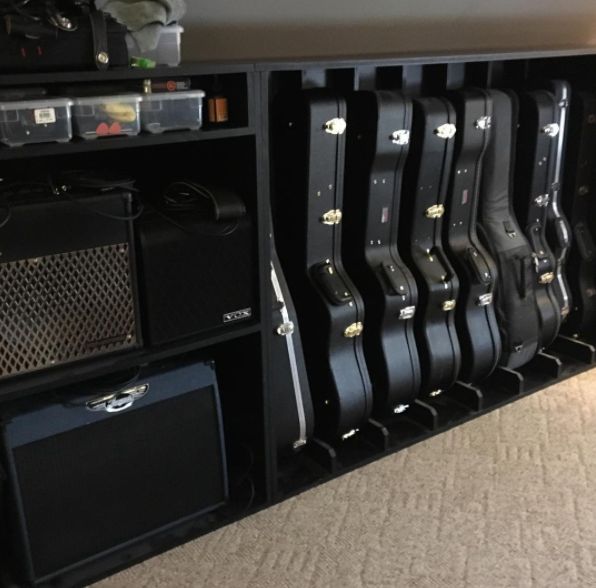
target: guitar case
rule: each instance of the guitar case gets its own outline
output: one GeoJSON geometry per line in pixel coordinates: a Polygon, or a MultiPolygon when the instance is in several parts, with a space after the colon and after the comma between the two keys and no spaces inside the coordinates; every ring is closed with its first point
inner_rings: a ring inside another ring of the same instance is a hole
{"type": "Polygon", "coordinates": [[[552,284],[555,296],[558,301],[562,320],[564,322],[570,311],[572,302],[570,294],[570,290],[566,275],[566,263],[571,242],[571,231],[569,223],[562,209],[561,200],[561,191],[563,176],[563,168],[567,134],[568,116],[570,101],[570,87],[567,82],[559,80],[549,82],[549,88],[554,97],[555,105],[555,123],[559,128],[559,132],[551,143],[551,179],[550,202],[547,208],[546,239],[555,257],[555,279],[552,284]]]}
{"type": "Polygon", "coordinates": [[[570,220],[573,236],[567,266],[567,273],[573,302],[571,311],[562,328],[566,335],[577,336],[587,335],[593,337],[596,330],[596,208],[593,203],[596,192],[596,166],[593,161],[596,151],[596,92],[580,92],[573,94],[571,102],[569,135],[574,138],[568,145],[566,164],[567,173],[564,180],[564,209],[570,220]]]}
{"type": "Polygon", "coordinates": [[[400,250],[416,279],[419,297],[415,317],[415,333],[421,364],[421,396],[435,396],[454,384],[458,375],[461,361],[461,352],[456,332],[454,313],[459,290],[459,281],[443,250],[442,239],[442,222],[452,161],[455,127],[455,110],[447,100],[440,98],[421,98],[413,100],[413,113],[412,142],[404,176],[404,194],[400,216],[400,250]]]}
{"type": "Polygon", "coordinates": [[[517,96],[497,90],[489,90],[488,94],[492,102],[493,108],[490,140],[485,154],[479,201],[478,220],[479,235],[497,265],[498,275],[494,299],[494,305],[502,343],[501,365],[513,369],[518,368],[530,361],[538,351],[540,326],[535,293],[535,275],[532,248],[519,226],[513,210],[513,186],[518,110],[517,96]]]}
{"type": "Polygon", "coordinates": [[[271,279],[273,307],[273,336],[270,340],[270,359],[269,382],[273,397],[274,419],[274,428],[278,453],[283,454],[298,450],[306,444],[314,433],[314,414],[300,334],[295,308],[276,252],[273,237],[271,237],[271,279]]]}
{"type": "Polygon", "coordinates": [[[350,435],[369,419],[372,408],[372,387],[364,356],[362,333],[364,328],[364,307],[363,300],[344,270],[341,255],[341,232],[346,119],[346,101],[336,94],[323,90],[306,90],[293,97],[285,96],[277,103],[274,113],[274,187],[275,205],[274,216],[278,250],[300,320],[306,363],[315,410],[317,435],[322,438],[335,438],[350,435]]]}
{"type": "Polygon", "coordinates": [[[363,297],[366,310],[366,328],[363,334],[365,355],[373,386],[375,414],[381,416],[391,412],[400,412],[416,398],[420,387],[420,367],[414,334],[413,322],[417,301],[417,290],[413,276],[401,259],[397,247],[399,214],[404,165],[408,152],[412,114],[412,102],[391,91],[355,92],[348,102],[347,158],[345,190],[343,256],[348,271],[363,297]]]}
{"type": "Polygon", "coordinates": [[[540,320],[540,349],[547,347],[553,342],[559,331],[561,324],[561,306],[555,294],[554,286],[556,267],[555,257],[546,239],[546,227],[548,220],[548,210],[551,197],[551,184],[553,160],[553,144],[559,132],[559,128],[556,122],[557,108],[554,97],[550,92],[543,90],[536,90],[521,93],[518,138],[518,146],[515,177],[515,196],[516,214],[532,248],[536,275],[535,291],[540,320]]]}
{"type": "Polygon", "coordinates": [[[444,225],[446,250],[459,278],[460,288],[455,315],[456,328],[464,359],[458,379],[470,383],[481,381],[491,374],[498,362],[501,352],[501,342],[493,302],[494,289],[497,278],[497,266],[479,239],[476,229],[480,179],[483,157],[489,140],[492,115],[492,103],[487,93],[482,90],[471,89],[455,93],[450,97],[457,113],[458,129],[455,138],[454,162],[450,183],[446,209],[446,220],[444,225]]]}

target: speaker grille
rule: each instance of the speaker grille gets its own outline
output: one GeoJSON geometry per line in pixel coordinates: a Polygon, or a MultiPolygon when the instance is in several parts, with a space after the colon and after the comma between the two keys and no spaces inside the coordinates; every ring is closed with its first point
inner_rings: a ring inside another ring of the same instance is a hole
{"type": "Polygon", "coordinates": [[[0,286],[3,294],[0,309],[0,378],[33,371],[133,346],[137,343],[135,324],[135,308],[131,279],[129,247],[127,243],[112,245],[14,261],[0,264],[0,286]]]}

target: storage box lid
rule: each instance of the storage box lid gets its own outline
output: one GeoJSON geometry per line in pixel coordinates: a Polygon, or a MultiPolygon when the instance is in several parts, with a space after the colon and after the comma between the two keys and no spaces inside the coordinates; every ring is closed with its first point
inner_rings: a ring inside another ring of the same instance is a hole
{"type": "Polygon", "coordinates": [[[73,104],[83,106],[117,102],[124,103],[140,103],[142,99],[142,96],[137,94],[124,94],[120,95],[97,96],[73,98],[73,104]]]}
{"type": "Polygon", "coordinates": [[[148,102],[155,101],[171,100],[194,99],[198,98],[201,99],[205,97],[205,92],[202,90],[189,90],[185,91],[161,92],[147,94],[143,96],[143,100],[148,102]]]}
{"type": "Polygon", "coordinates": [[[31,109],[58,108],[67,108],[74,103],[68,98],[41,98],[34,100],[25,100],[3,101],[0,102],[0,111],[31,109]]]}

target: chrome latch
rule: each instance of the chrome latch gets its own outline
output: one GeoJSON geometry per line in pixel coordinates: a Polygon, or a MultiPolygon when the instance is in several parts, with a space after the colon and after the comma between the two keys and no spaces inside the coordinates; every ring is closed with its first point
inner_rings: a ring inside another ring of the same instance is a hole
{"type": "Polygon", "coordinates": [[[399,320],[408,320],[414,317],[416,307],[414,306],[409,306],[402,309],[401,310],[399,316],[399,320]]]}
{"type": "Polygon", "coordinates": [[[438,204],[427,208],[425,212],[425,216],[430,219],[434,219],[441,218],[445,211],[444,205],[438,204]]]}
{"type": "Polygon", "coordinates": [[[535,204],[539,207],[546,207],[549,203],[550,199],[549,194],[541,194],[534,199],[535,204]]]}
{"type": "Polygon", "coordinates": [[[439,138],[448,140],[452,138],[456,133],[456,126],[451,123],[446,123],[436,128],[434,132],[439,138]]]}
{"type": "Polygon", "coordinates": [[[343,134],[346,130],[347,126],[345,119],[341,118],[334,118],[327,121],[324,125],[324,130],[328,133],[334,135],[339,135],[343,134]]]}
{"type": "Polygon", "coordinates": [[[321,218],[321,222],[326,225],[336,225],[340,223],[342,219],[342,211],[339,209],[332,209],[323,214],[321,218]]]}
{"type": "Polygon", "coordinates": [[[491,116],[482,116],[475,121],[475,127],[480,130],[486,130],[492,127],[492,120],[491,116]]]}
{"type": "Polygon", "coordinates": [[[559,133],[560,129],[559,125],[556,123],[552,123],[545,125],[541,130],[541,132],[552,138],[556,137],[559,133]]]}
{"type": "Polygon", "coordinates": [[[452,311],[456,306],[456,302],[454,299],[450,299],[443,302],[442,306],[442,310],[447,312],[448,311],[452,311]]]}
{"type": "Polygon", "coordinates": [[[538,281],[541,284],[548,284],[552,283],[555,277],[553,272],[547,272],[545,273],[540,275],[538,281]]]}
{"type": "Polygon", "coordinates": [[[361,335],[364,327],[362,322],[355,322],[348,326],[343,332],[343,336],[347,338],[353,338],[357,337],[361,335]]]}
{"type": "Polygon", "coordinates": [[[493,294],[491,293],[487,293],[480,296],[479,297],[477,301],[477,305],[483,307],[481,306],[486,306],[490,305],[493,301],[493,294]]]}
{"type": "Polygon", "coordinates": [[[429,394],[430,397],[436,397],[442,394],[443,392],[443,390],[441,389],[438,389],[431,391],[429,394]]]}
{"type": "Polygon", "coordinates": [[[276,331],[278,335],[283,336],[288,336],[293,334],[295,329],[294,324],[291,320],[287,322],[283,323],[277,327],[276,331]]]}
{"type": "Polygon", "coordinates": [[[293,449],[296,450],[305,445],[306,445],[307,441],[304,439],[297,439],[293,444],[293,449]]]}
{"type": "Polygon", "coordinates": [[[355,435],[359,432],[359,429],[355,428],[357,429],[353,429],[342,435],[341,438],[343,440],[349,439],[349,438],[354,436],[355,435]]]}
{"type": "Polygon", "coordinates": [[[112,394],[96,398],[87,402],[86,406],[88,410],[96,412],[101,411],[111,413],[115,413],[123,411],[129,408],[140,398],[146,395],[149,388],[149,384],[144,384],[112,394]]]}
{"type": "Polygon", "coordinates": [[[408,404],[398,404],[393,410],[394,414],[402,414],[411,406],[408,404]]]}
{"type": "Polygon", "coordinates": [[[396,130],[391,134],[390,138],[393,143],[401,146],[409,144],[410,138],[410,131],[406,130],[396,130]]]}

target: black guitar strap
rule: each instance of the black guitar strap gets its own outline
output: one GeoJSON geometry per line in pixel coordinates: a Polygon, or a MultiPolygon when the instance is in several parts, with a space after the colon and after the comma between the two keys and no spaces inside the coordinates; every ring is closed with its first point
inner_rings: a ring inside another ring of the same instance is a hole
{"type": "Polygon", "coordinates": [[[345,200],[345,219],[343,249],[346,266],[364,299],[367,319],[364,341],[366,358],[373,384],[375,412],[380,415],[403,411],[419,393],[420,381],[420,368],[414,335],[413,321],[417,300],[417,291],[413,276],[400,258],[397,247],[398,229],[403,171],[409,147],[412,113],[412,103],[397,93],[388,91],[354,93],[348,104],[348,140],[345,200]]]}
{"type": "Polygon", "coordinates": [[[490,135],[492,116],[492,103],[487,93],[481,90],[468,90],[453,94],[452,99],[457,111],[458,130],[455,140],[455,155],[446,210],[445,237],[448,255],[459,276],[460,290],[455,316],[458,336],[464,360],[459,378],[466,382],[477,382],[487,377],[495,369],[501,353],[501,343],[493,303],[494,288],[497,280],[497,269],[494,261],[479,240],[476,229],[480,178],[483,158],[490,135]]]}
{"type": "Polygon", "coordinates": [[[532,359],[538,350],[539,320],[536,303],[534,267],[531,247],[520,228],[513,212],[513,164],[515,157],[517,118],[517,100],[515,95],[491,89],[488,93],[493,105],[491,136],[485,156],[478,210],[479,234],[497,265],[499,278],[495,294],[494,304],[502,342],[501,364],[510,368],[520,367],[532,359]]]}
{"type": "Polygon", "coordinates": [[[454,312],[459,289],[459,282],[451,265],[444,254],[442,242],[443,217],[453,151],[454,138],[456,131],[454,109],[447,100],[436,98],[414,99],[413,131],[409,157],[406,163],[404,190],[400,220],[400,245],[401,251],[417,281],[419,300],[415,317],[415,331],[420,356],[422,377],[421,394],[434,396],[453,385],[459,373],[461,354],[455,327],[454,312]]]}

